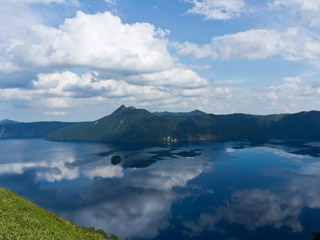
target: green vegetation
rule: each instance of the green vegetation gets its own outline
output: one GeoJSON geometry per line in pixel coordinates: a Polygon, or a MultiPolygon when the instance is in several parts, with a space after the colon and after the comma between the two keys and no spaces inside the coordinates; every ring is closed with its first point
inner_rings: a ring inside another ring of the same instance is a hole
{"type": "MultiPolygon", "coordinates": [[[[320,138],[320,112],[314,111],[291,114],[277,114],[264,116],[245,114],[237,114],[221,115],[207,114],[197,110],[187,113],[180,113],[162,112],[151,113],[146,110],[122,106],[110,115],[102,118],[93,122],[75,123],[53,122],[20,123],[12,124],[0,124],[0,138],[14,138],[45,137],[49,140],[56,141],[86,141],[122,143],[147,143],[196,141],[227,140],[257,140],[275,138],[287,139],[291,138],[310,139],[320,138]]],[[[5,123],[9,123],[6,119],[5,123]]]]}
{"type": "Polygon", "coordinates": [[[158,142],[158,141],[172,132],[175,125],[176,119],[169,117],[159,117],[145,110],[122,106],[109,116],[103,118],[93,122],[83,123],[61,129],[49,135],[47,139],[51,140],[72,141],[86,141],[109,142],[158,142]]]}
{"type": "Polygon", "coordinates": [[[132,143],[137,142],[145,143],[149,142],[205,141],[218,140],[252,140],[276,138],[286,139],[293,138],[309,139],[314,138],[320,138],[320,112],[315,111],[292,114],[283,114],[262,116],[245,114],[216,115],[195,111],[188,113],[151,113],[143,109],[136,109],[132,107],[122,106],[110,115],[93,122],[88,122],[70,126],[59,130],[49,135],[46,139],[56,141],[85,141],[108,142],[128,142],[132,143]]]}
{"type": "Polygon", "coordinates": [[[4,121],[3,123],[0,123],[0,138],[26,138],[45,137],[51,133],[65,127],[76,124],[75,123],[59,122],[44,122],[22,123],[8,123],[8,121],[4,121]]]}
{"type": "Polygon", "coordinates": [[[19,124],[19,122],[8,119],[2,119],[4,120],[0,120],[0,124],[19,124]]]}
{"type": "Polygon", "coordinates": [[[5,189],[0,188],[0,238],[4,240],[15,239],[27,240],[31,239],[62,240],[103,240],[107,239],[112,240],[120,239],[114,235],[109,235],[100,230],[96,230],[93,228],[88,228],[80,227],[53,214],[41,208],[21,197],[5,189]]]}

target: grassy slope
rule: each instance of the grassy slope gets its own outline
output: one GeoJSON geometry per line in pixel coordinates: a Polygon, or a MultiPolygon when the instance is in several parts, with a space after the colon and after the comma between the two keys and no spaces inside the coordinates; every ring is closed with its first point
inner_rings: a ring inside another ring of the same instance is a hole
{"type": "Polygon", "coordinates": [[[103,236],[97,233],[89,231],[59,217],[45,210],[17,195],[5,189],[0,188],[0,239],[44,239],[48,240],[52,239],[74,240],[72,239],[83,240],[89,239],[92,240],[101,240],[105,239],[103,236]]]}

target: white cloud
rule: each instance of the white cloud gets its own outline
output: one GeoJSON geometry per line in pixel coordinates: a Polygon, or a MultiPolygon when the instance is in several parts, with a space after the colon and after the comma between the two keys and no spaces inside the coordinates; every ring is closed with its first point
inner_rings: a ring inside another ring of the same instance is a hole
{"type": "Polygon", "coordinates": [[[194,6],[190,9],[187,12],[187,13],[200,15],[209,20],[225,20],[235,18],[240,16],[245,10],[245,4],[243,0],[204,0],[200,1],[196,0],[187,0],[187,2],[191,2],[194,6]]]}
{"type": "Polygon", "coordinates": [[[262,29],[253,29],[248,31],[225,35],[221,36],[213,37],[210,44],[200,46],[196,44],[187,42],[183,44],[176,44],[179,53],[183,55],[191,54],[198,58],[209,57],[220,60],[241,59],[249,59],[253,60],[258,59],[264,59],[270,57],[280,57],[286,60],[293,61],[307,61],[320,66],[320,41],[299,31],[297,28],[289,28],[284,32],[279,32],[274,30],[262,29]]]}
{"type": "Polygon", "coordinates": [[[43,113],[46,115],[57,116],[63,116],[67,115],[67,113],[63,111],[48,111],[43,113]]]}
{"type": "MultiPolygon", "coordinates": [[[[120,18],[108,12],[91,15],[79,12],[76,16],[65,20],[59,27],[49,27],[42,24],[28,26],[24,26],[23,35],[13,34],[4,42],[0,44],[1,63],[0,72],[4,75],[20,71],[20,76],[29,71],[34,73],[32,82],[24,83],[28,88],[13,87],[0,89],[0,102],[10,103],[17,108],[41,108],[41,113],[70,113],[71,108],[96,107],[97,113],[101,110],[109,112],[122,103],[155,110],[187,111],[197,108],[214,113],[241,112],[267,113],[297,111],[315,108],[319,102],[319,88],[313,84],[288,79],[277,85],[253,90],[228,86],[224,87],[222,81],[217,80],[215,85],[178,61],[168,50],[167,32],[147,23],[138,23],[128,24],[121,22],[120,18]],[[106,111],[105,104],[111,107],[106,111]],[[74,72],[87,72],[82,74],[74,72]]],[[[267,29],[257,29],[214,37],[210,43],[202,45],[187,42],[183,44],[175,44],[180,54],[184,55],[191,54],[198,58],[211,57],[216,60],[245,59],[262,59],[270,57],[277,57],[292,61],[311,62],[320,66],[320,44],[315,37],[295,28],[290,28],[283,32],[267,29]]],[[[11,80],[2,78],[3,83],[11,80]]],[[[2,84],[6,87],[11,84],[2,84]]]]}
{"type": "Polygon", "coordinates": [[[320,2],[317,0],[274,0],[273,2],[269,2],[269,7],[278,8],[283,7],[294,8],[297,10],[303,11],[320,12],[320,2]]]}
{"type": "Polygon", "coordinates": [[[5,2],[9,2],[11,4],[34,4],[39,3],[43,4],[58,3],[64,3],[67,1],[63,0],[2,0],[5,2]]]}
{"type": "MultiPolygon", "coordinates": [[[[108,12],[90,15],[79,11],[74,18],[67,19],[58,27],[50,27],[40,24],[27,27],[23,36],[12,37],[0,46],[1,61],[6,63],[7,67],[3,71],[9,72],[30,70],[39,73],[29,85],[29,89],[9,88],[0,90],[0,95],[17,107],[68,108],[76,105],[81,106],[84,102],[92,104],[109,101],[113,99],[122,99],[114,101],[132,105],[161,104],[170,107],[182,102],[186,107],[188,102],[196,100],[189,98],[179,89],[191,89],[199,94],[204,93],[203,89],[209,86],[209,82],[187,67],[179,63],[168,51],[166,35],[168,31],[157,29],[152,25],[147,23],[140,23],[128,24],[121,22],[120,18],[108,12]],[[86,70],[86,74],[79,75],[67,69],[74,68],[86,70]]],[[[53,111],[47,109],[47,114],[53,111]]]]}
{"type": "Polygon", "coordinates": [[[105,2],[109,5],[115,5],[116,4],[116,0],[105,0],[105,2]]]}
{"type": "MultiPolygon", "coordinates": [[[[17,107],[30,107],[52,109],[65,109],[77,106],[83,106],[83,103],[94,105],[100,102],[107,102],[114,99],[117,104],[129,102],[127,104],[141,106],[147,104],[155,104],[163,106],[175,106],[182,103],[186,106],[191,102],[196,102],[193,98],[201,95],[203,99],[210,98],[210,92],[207,88],[208,82],[189,69],[181,68],[152,74],[143,74],[134,76],[122,77],[123,80],[109,79],[104,79],[96,72],[89,72],[79,76],[71,71],[38,74],[37,78],[32,83],[32,87],[28,89],[18,88],[12,88],[0,89],[0,96],[3,101],[10,102],[17,107]]],[[[61,111],[55,111],[49,110],[44,113],[48,115],[62,116],[68,114],[67,110],[61,111]]],[[[197,101],[199,105],[201,101],[197,101]]]]}
{"type": "Polygon", "coordinates": [[[285,11],[288,11],[294,13],[294,14],[299,16],[299,21],[300,23],[305,21],[306,22],[311,26],[320,26],[320,19],[319,15],[320,11],[320,2],[317,0],[273,0],[268,3],[269,8],[273,10],[281,10],[283,15],[285,11]]]}
{"type": "Polygon", "coordinates": [[[194,88],[203,87],[208,85],[208,81],[200,76],[196,73],[188,68],[180,67],[175,67],[161,72],[136,75],[127,79],[130,81],[140,84],[149,84],[156,85],[173,86],[183,88],[194,88]]]}
{"type": "Polygon", "coordinates": [[[14,58],[19,59],[19,64],[23,66],[35,66],[39,67],[58,66],[66,65],[88,67],[102,70],[132,72],[152,72],[164,70],[172,67],[176,63],[167,50],[167,40],[163,38],[165,35],[165,31],[156,28],[152,25],[147,23],[142,23],[126,24],[121,22],[120,18],[111,14],[110,12],[100,13],[93,15],[86,14],[82,12],[78,12],[74,18],[66,19],[63,24],[56,28],[39,25],[32,26],[25,40],[21,40],[19,44],[7,52],[14,58]]]}
{"type": "Polygon", "coordinates": [[[84,74],[80,77],[75,73],[67,71],[62,73],[43,74],[39,74],[37,79],[33,82],[35,89],[36,89],[43,94],[49,95],[53,95],[57,97],[78,98],[91,98],[96,96],[100,96],[108,98],[122,98],[130,96],[138,96],[141,98],[160,98],[164,97],[164,92],[152,86],[143,86],[133,85],[121,80],[107,79],[99,79],[97,73],[90,73],[84,74]]]}
{"type": "Polygon", "coordinates": [[[4,62],[0,61],[0,73],[9,73],[21,71],[21,68],[13,63],[11,62],[4,62]]]}
{"type": "MultiPolygon", "coordinates": [[[[199,85],[193,88],[191,83],[188,87],[172,87],[175,85],[159,85],[157,82],[144,84],[142,82],[136,83],[132,79],[126,80],[104,79],[94,72],[90,72],[79,76],[72,72],[67,71],[61,73],[39,74],[37,79],[33,80],[33,88],[27,89],[14,88],[0,89],[0,98],[2,102],[10,103],[19,108],[29,107],[46,109],[47,114],[54,112],[64,112],[68,114],[70,108],[99,107],[104,111],[107,103],[112,106],[109,111],[113,110],[121,103],[149,109],[157,105],[157,110],[161,110],[180,111],[184,110],[189,111],[197,108],[209,112],[222,113],[239,112],[263,114],[289,112],[298,112],[304,110],[312,110],[317,109],[320,103],[319,99],[320,93],[320,86],[301,77],[285,77],[281,83],[258,89],[254,88],[250,89],[223,86],[223,81],[214,85],[207,85],[203,87],[199,85]]],[[[164,84],[167,79],[162,79],[164,84]]]]}

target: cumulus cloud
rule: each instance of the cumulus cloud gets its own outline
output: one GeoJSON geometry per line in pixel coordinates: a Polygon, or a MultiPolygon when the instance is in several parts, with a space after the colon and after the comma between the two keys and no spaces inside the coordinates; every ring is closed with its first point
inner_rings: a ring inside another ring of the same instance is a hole
{"type": "Polygon", "coordinates": [[[280,32],[275,30],[263,29],[253,29],[248,31],[214,37],[212,38],[211,43],[202,46],[192,43],[186,42],[183,44],[176,44],[178,51],[181,55],[186,55],[191,54],[198,58],[211,57],[216,60],[245,59],[255,60],[256,59],[263,59],[271,57],[280,57],[283,59],[291,61],[308,61],[317,65],[320,65],[320,42],[316,39],[302,33],[296,28],[289,28],[284,32],[280,32]]]}
{"type": "Polygon", "coordinates": [[[67,1],[65,0],[4,0],[4,2],[10,2],[12,4],[33,4],[40,3],[44,4],[57,3],[64,3],[67,1]]]}
{"type": "Polygon", "coordinates": [[[116,4],[116,0],[105,0],[105,2],[109,5],[115,5],[116,4]]]}
{"type": "Polygon", "coordinates": [[[302,10],[319,12],[320,10],[320,2],[317,0],[275,0],[271,2],[270,1],[268,5],[271,7],[295,7],[302,10]]]}
{"type": "MultiPolygon", "coordinates": [[[[150,104],[153,102],[161,105],[181,103],[182,102],[187,103],[195,100],[190,98],[200,95],[204,98],[208,98],[211,92],[207,90],[208,82],[191,70],[180,68],[158,73],[124,77],[121,79],[104,79],[96,72],[90,72],[80,75],[70,71],[38,74],[37,78],[32,81],[32,85],[29,89],[17,88],[12,88],[0,89],[0,95],[3,101],[11,102],[15,107],[29,107],[62,108],[66,109],[76,105],[80,105],[84,102],[95,104],[114,99],[118,102],[120,98],[121,103],[128,101],[130,105],[148,102],[150,104]]],[[[68,113],[65,111],[45,111],[46,115],[62,116],[68,113]]]]}
{"type": "MultiPolygon", "coordinates": [[[[191,89],[195,92],[202,93],[205,87],[209,86],[208,80],[199,76],[196,72],[183,65],[169,53],[165,30],[159,29],[148,23],[139,23],[127,24],[122,22],[120,18],[108,12],[91,15],[79,11],[74,18],[66,19],[59,27],[51,27],[41,24],[34,24],[26,28],[23,37],[19,36],[11,38],[0,46],[1,60],[4,63],[0,69],[3,74],[31,71],[38,73],[28,85],[29,89],[17,88],[3,88],[0,95],[18,107],[27,107],[67,108],[77,104],[81,105],[85,101],[95,103],[120,98],[122,103],[137,104],[143,104],[147,101],[158,101],[164,104],[174,105],[187,99],[187,95],[182,93],[181,89],[191,89]],[[81,75],[66,69],[79,68],[87,72],[81,75]]],[[[53,111],[45,111],[46,114],[53,111]]]]}
{"type": "Polygon", "coordinates": [[[161,110],[172,110],[191,109],[188,107],[198,108],[211,113],[213,110],[217,113],[240,112],[254,111],[260,114],[265,114],[289,112],[294,112],[317,109],[319,103],[320,86],[301,77],[286,77],[280,83],[258,89],[246,89],[220,85],[224,83],[202,86],[191,82],[188,86],[188,79],[185,79],[184,87],[178,87],[178,85],[167,84],[165,78],[159,78],[157,83],[148,83],[142,84],[144,78],[138,80],[131,76],[122,80],[109,79],[105,79],[95,72],[90,72],[80,75],[67,71],[62,73],[39,74],[37,78],[33,81],[31,89],[12,88],[0,89],[0,98],[2,102],[10,103],[17,107],[26,107],[47,108],[46,112],[63,112],[68,113],[68,109],[86,106],[100,106],[104,109],[104,103],[112,103],[114,108],[118,107],[119,102],[140,107],[147,108],[156,106],[161,110]]]}
{"type": "Polygon", "coordinates": [[[299,21],[303,20],[307,22],[310,26],[320,26],[320,19],[319,15],[320,11],[320,2],[317,0],[273,0],[268,3],[269,8],[273,10],[289,11],[292,12],[300,17],[299,21]]]}
{"type": "Polygon", "coordinates": [[[226,20],[238,17],[245,11],[245,2],[242,0],[226,0],[222,1],[218,0],[200,0],[202,1],[194,0],[187,0],[187,2],[193,3],[193,7],[186,12],[190,14],[195,14],[203,16],[205,19],[210,20],[226,20]]]}
{"type": "Polygon", "coordinates": [[[21,68],[13,63],[11,62],[4,62],[0,61],[0,73],[8,73],[17,72],[21,70],[21,68]]]}
{"type": "Polygon", "coordinates": [[[156,28],[152,25],[147,23],[140,23],[128,24],[122,23],[120,18],[108,12],[90,15],[79,11],[74,18],[66,19],[63,24],[57,28],[40,25],[33,25],[28,33],[27,37],[14,47],[6,52],[16,59],[21,66],[34,66],[41,67],[66,65],[88,67],[95,69],[114,71],[137,72],[154,72],[164,70],[172,67],[175,61],[168,52],[167,47],[167,41],[164,39],[165,31],[156,28]]]}
{"type": "MultiPolygon", "coordinates": [[[[277,85],[253,90],[229,86],[225,87],[221,81],[210,81],[181,63],[169,52],[167,32],[148,23],[135,23],[129,24],[122,22],[120,18],[108,12],[91,15],[79,12],[72,18],[66,19],[60,26],[50,27],[43,24],[27,24],[21,34],[14,34],[0,43],[0,71],[3,88],[0,88],[0,102],[10,103],[16,108],[41,108],[41,113],[52,114],[69,113],[68,108],[88,106],[98,106],[104,109],[107,102],[110,107],[109,112],[121,103],[147,108],[151,107],[155,110],[191,110],[195,108],[218,113],[255,111],[257,113],[263,109],[263,113],[300,111],[307,106],[314,108],[319,102],[319,86],[310,83],[285,81],[277,85]],[[12,87],[11,79],[15,77],[27,81],[17,87],[12,87]]],[[[315,37],[295,28],[290,28],[283,32],[267,29],[259,29],[213,37],[210,43],[202,45],[187,42],[183,44],[176,43],[175,45],[181,55],[193,55],[197,58],[210,57],[215,60],[248,59],[261,59],[277,57],[291,61],[307,61],[320,66],[320,44],[315,37]]]]}
{"type": "Polygon", "coordinates": [[[204,78],[200,77],[197,73],[187,68],[181,67],[176,67],[160,72],[143,74],[130,77],[128,80],[139,84],[165,85],[166,86],[174,86],[182,88],[194,88],[203,87],[208,85],[208,81],[204,78]]]}
{"type": "Polygon", "coordinates": [[[166,92],[152,86],[137,85],[133,85],[121,80],[107,79],[99,79],[97,73],[89,73],[79,76],[72,72],[67,71],[62,73],[42,74],[38,75],[38,79],[33,82],[35,89],[37,89],[43,93],[59,97],[82,98],[90,98],[95,96],[99,96],[109,98],[122,98],[132,96],[148,99],[157,98],[161,98],[166,96],[166,92]]]}
{"type": "Polygon", "coordinates": [[[67,113],[63,111],[47,111],[49,112],[44,112],[45,115],[58,116],[63,116],[67,115],[67,113]]]}

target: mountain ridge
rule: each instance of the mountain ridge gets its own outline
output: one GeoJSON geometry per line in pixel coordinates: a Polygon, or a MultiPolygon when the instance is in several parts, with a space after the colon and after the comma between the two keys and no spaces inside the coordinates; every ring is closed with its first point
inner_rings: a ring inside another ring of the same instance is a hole
{"type": "Polygon", "coordinates": [[[48,122],[37,122],[13,124],[0,124],[0,138],[25,138],[44,137],[49,140],[56,141],[81,141],[133,143],[185,142],[222,140],[246,140],[279,138],[301,138],[320,139],[320,112],[315,110],[311,111],[304,111],[292,114],[281,114],[255,115],[240,113],[217,115],[196,110],[187,113],[181,112],[157,112],[153,113],[143,109],[136,108],[132,106],[128,107],[122,105],[109,115],[100,118],[94,121],[82,122],[60,122],[56,121],[48,122]]]}
{"type": "Polygon", "coordinates": [[[13,120],[7,119],[2,119],[4,120],[0,120],[0,125],[5,124],[19,124],[22,122],[18,122],[13,120]]]}
{"type": "Polygon", "coordinates": [[[107,142],[142,142],[183,142],[198,141],[254,139],[285,138],[320,138],[320,112],[316,111],[305,112],[301,112],[293,114],[279,114],[261,115],[239,114],[240,113],[222,115],[208,114],[203,112],[193,111],[189,113],[173,113],[165,112],[165,114],[153,113],[146,110],[122,105],[111,114],[92,122],[82,123],[64,128],[58,130],[48,135],[47,139],[55,141],[84,141],[107,142]]]}

